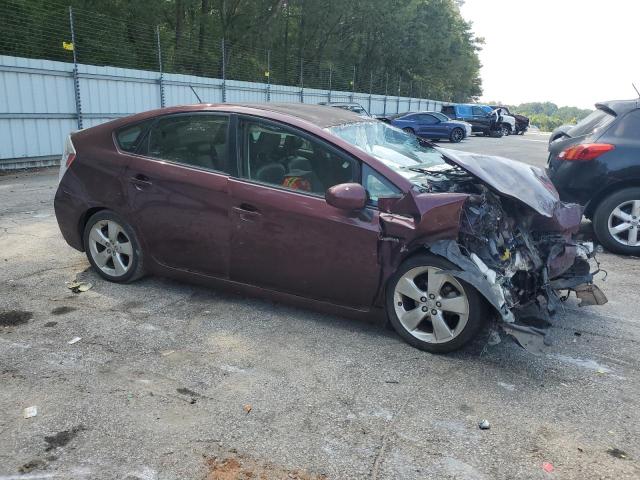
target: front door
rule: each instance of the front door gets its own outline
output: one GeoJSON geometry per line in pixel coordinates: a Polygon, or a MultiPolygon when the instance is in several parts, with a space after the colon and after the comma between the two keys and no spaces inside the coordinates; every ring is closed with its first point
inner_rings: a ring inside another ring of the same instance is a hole
{"type": "Polygon", "coordinates": [[[229,169],[228,134],[229,116],[222,114],[206,113],[163,116],[152,125],[145,141],[136,155],[132,155],[126,176],[128,183],[128,197],[135,224],[142,236],[147,250],[154,260],[165,266],[225,278],[228,274],[230,221],[228,215],[229,205],[229,169]]]}
{"type": "Polygon", "coordinates": [[[275,123],[245,117],[239,128],[242,165],[240,178],[230,180],[232,234],[231,239],[231,279],[288,293],[356,308],[370,306],[377,290],[380,271],[377,255],[379,228],[377,210],[372,208],[358,213],[343,211],[330,206],[324,201],[324,191],[335,184],[360,180],[360,166],[358,161],[303,133],[275,123]]]}

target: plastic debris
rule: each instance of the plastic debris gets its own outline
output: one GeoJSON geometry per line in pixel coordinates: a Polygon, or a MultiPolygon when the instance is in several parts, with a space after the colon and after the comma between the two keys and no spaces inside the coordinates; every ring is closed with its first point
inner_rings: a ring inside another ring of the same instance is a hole
{"type": "Polygon", "coordinates": [[[70,345],[74,344],[81,340],[81,337],[75,337],[73,338],[67,342],[70,345]]]}
{"type": "Polygon", "coordinates": [[[252,405],[250,404],[246,404],[243,406],[243,410],[248,414],[252,411],[252,405]]]}
{"type": "Polygon", "coordinates": [[[176,350],[169,350],[161,352],[161,355],[164,356],[168,356],[176,352],[174,351],[176,350]]]}
{"type": "Polygon", "coordinates": [[[75,281],[71,281],[73,282],[67,282],[67,288],[71,290],[74,293],[78,293],[85,292],[92,288],[93,284],[89,283],[75,281]]]}
{"type": "Polygon", "coordinates": [[[627,453],[617,448],[611,448],[607,450],[608,454],[616,458],[623,459],[627,459],[628,457],[627,453]]]}
{"type": "Polygon", "coordinates": [[[490,423],[488,420],[484,419],[479,422],[479,428],[483,430],[487,430],[490,429],[490,423]]]}
{"type": "Polygon", "coordinates": [[[23,416],[25,419],[37,416],[37,406],[32,406],[25,408],[23,411],[23,416]]]}
{"type": "Polygon", "coordinates": [[[550,473],[554,471],[554,466],[549,462],[543,462],[542,467],[545,472],[550,473]]]}

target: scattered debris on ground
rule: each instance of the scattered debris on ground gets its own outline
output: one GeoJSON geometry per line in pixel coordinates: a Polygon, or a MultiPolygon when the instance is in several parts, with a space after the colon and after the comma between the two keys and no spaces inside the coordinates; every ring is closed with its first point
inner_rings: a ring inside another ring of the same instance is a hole
{"type": "Polygon", "coordinates": [[[543,462],[542,467],[544,471],[548,473],[552,473],[554,470],[554,466],[549,462],[543,462]]]}
{"type": "Polygon", "coordinates": [[[56,326],[58,322],[52,321],[46,323],[45,322],[44,327],[54,327],[56,326]]]}
{"type": "Polygon", "coordinates": [[[70,345],[74,344],[80,341],[81,339],[81,337],[75,337],[73,338],[67,342],[70,345]]]}
{"type": "Polygon", "coordinates": [[[219,459],[215,457],[206,458],[208,473],[205,480],[247,480],[251,479],[268,480],[278,480],[282,479],[301,480],[325,480],[327,477],[323,474],[312,474],[304,470],[295,469],[291,470],[268,463],[260,463],[254,460],[242,456],[235,458],[219,459]]]}
{"type": "Polygon", "coordinates": [[[252,405],[250,404],[246,404],[243,406],[243,410],[248,414],[252,411],[252,405]]]}
{"type": "Polygon", "coordinates": [[[41,459],[34,459],[19,467],[18,472],[22,474],[29,473],[33,471],[33,470],[44,469],[47,467],[47,463],[41,459]]]}
{"type": "Polygon", "coordinates": [[[28,311],[14,310],[0,312],[0,327],[7,327],[20,325],[25,324],[33,317],[33,313],[28,311]]]}
{"type": "Polygon", "coordinates": [[[45,442],[48,444],[44,451],[50,451],[56,448],[64,447],[72,440],[77,436],[77,434],[86,429],[82,424],[77,426],[70,429],[59,432],[54,435],[44,437],[45,442]]]}
{"type": "Polygon", "coordinates": [[[491,426],[489,421],[485,419],[484,419],[479,422],[479,428],[483,430],[487,430],[490,429],[491,426]]]}
{"type": "Polygon", "coordinates": [[[90,283],[81,282],[77,281],[73,281],[71,282],[67,282],[67,288],[71,290],[74,293],[78,293],[85,292],[92,288],[93,285],[90,283]]]}
{"type": "Polygon", "coordinates": [[[26,407],[23,411],[23,416],[25,419],[37,416],[38,411],[37,410],[37,406],[29,406],[31,407],[26,407]]]}
{"type": "Polygon", "coordinates": [[[607,450],[608,454],[616,458],[623,459],[627,459],[629,455],[625,452],[617,448],[611,448],[607,450]]]}

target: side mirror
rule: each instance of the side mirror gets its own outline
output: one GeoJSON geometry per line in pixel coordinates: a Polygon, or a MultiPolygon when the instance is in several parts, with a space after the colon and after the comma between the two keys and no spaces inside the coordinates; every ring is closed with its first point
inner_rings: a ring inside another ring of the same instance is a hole
{"type": "Polygon", "coordinates": [[[327,203],[332,206],[339,209],[352,211],[361,209],[365,207],[367,200],[367,193],[363,186],[357,183],[342,183],[329,188],[324,195],[327,203]]]}

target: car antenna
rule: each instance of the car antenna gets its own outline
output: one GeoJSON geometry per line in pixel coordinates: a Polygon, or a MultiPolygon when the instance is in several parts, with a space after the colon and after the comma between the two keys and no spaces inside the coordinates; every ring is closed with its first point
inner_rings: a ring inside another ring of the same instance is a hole
{"type": "Polygon", "coordinates": [[[198,100],[199,103],[203,103],[201,99],[197,93],[192,85],[189,85],[190,88],[195,96],[198,100]]]}
{"type": "Polygon", "coordinates": [[[639,99],[640,97],[640,92],[633,82],[632,81],[632,85],[634,89],[638,95],[639,99]]]}

